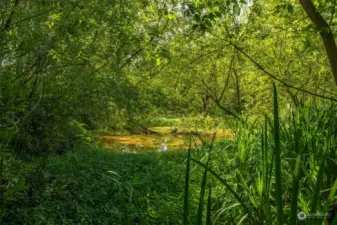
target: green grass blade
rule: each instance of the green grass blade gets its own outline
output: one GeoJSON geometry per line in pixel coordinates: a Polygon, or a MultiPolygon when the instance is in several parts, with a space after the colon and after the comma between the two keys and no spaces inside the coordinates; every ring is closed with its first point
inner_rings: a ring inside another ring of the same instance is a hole
{"type": "MultiPolygon", "coordinates": [[[[201,185],[201,189],[200,193],[198,209],[197,220],[196,224],[198,225],[202,225],[203,208],[204,204],[205,191],[206,189],[207,177],[208,167],[209,166],[207,166],[204,171],[201,185]]],[[[206,164],[208,165],[208,163],[206,164]]]]}
{"type": "MultiPolygon", "coordinates": [[[[249,188],[245,178],[243,176],[239,170],[236,170],[237,179],[243,189],[248,193],[250,193],[250,188],[249,188]]],[[[258,205],[255,200],[253,196],[249,194],[249,199],[252,205],[256,208],[258,208],[258,205]]]]}
{"type": "Polygon", "coordinates": [[[227,182],[223,179],[216,173],[206,165],[199,161],[193,158],[190,159],[199,165],[205,168],[208,168],[208,172],[211,174],[218,180],[227,188],[229,192],[233,194],[233,195],[239,202],[242,206],[246,212],[251,218],[251,211],[244,202],[241,198],[241,197],[236,194],[236,193],[227,182]]]}
{"type": "Polygon", "coordinates": [[[294,131],[294,141],[295,145],[294,146],[294,150],[297,155],[295,163],[294,171],[292,177],[292,191],[291,206],[290,225],[296,225],[297,215],[298,196],[299,190],[299,174],[300,162],[301,158],[299,154],[300,150],[300,138],[299,131],[297,128],[296,122],[294,118],[292,119],[294,131]]]}
{"type": "MultiPolygon", "coordinates": [[[[324,207],[323,212],[325,214],[329,212],[330,204],[333,200],[335,196],[337,188],[337,178],[334,182],[334,183],[331,189],[327,200],[324,207]]],[[[337,224],[337,217],[335,217],[335,219],[334,219],[332,224],[337,224]]]]}
{"type": "Polygon", "coordinates": [[[238,225],[244,224],[243,223],[247,217],[248,215],[247,214],[243,216],[237,224],[238,225]]]}
{"type": "MultiPolygon", "coordinates": [[[[275,157],[275,151],[272,151],[271,154],[271,160],[270,164],[268,163],[267,164],[267,178],[266,176],[267,182],[267,191],[268,197],[270,196],[272,175],[273,173],[275,157]]],[[[268,123],[272,128],[272,124],[269,118],[267,117],[266,116],[265,131],[265,147],[266,155],[268,154],[268,123]]],[[[266,158],[267,162],[268,162],[268,159],[269,158],[266,158]]],[[[270,209],[270,207],[267,208],[270,209]]]]}
{"type": "Polygon", "coordinates": [[[277,222],[279,225],[283,225],[283,211],[282,192],[281,171],[281,158],[280,137],[280,126],[278,108],[278,103],[277,90],[275,85],[273,82],[274,92],[274,132],[275,152],[275,172],[276,192],[277,216],[277,222]]]}
{"type": "MultiPolygon", "coordinates": [[[[264,130],[262,130],[261,137],[261,152],[262,168],[262,174],[263,190],[263,196],[264,196],[267,190],[267,174],[267,165],[266,156],[265,143],[264,134],[264,130]]],[[[263,197],[262,198],[263,200],[263,197]]]]}
{"type": "Polygon", "coordinates": [[[294,171],[292,185],[292,189],[291,206],[290,225],[296,225],[297,215],[297,204],[298,200],[299,184],[299,170],[300,160],[300,156],[298,155],[296,159],[295,169],[294,171]]]}
{"type": "MultiPolygon", "coordinates": [[[[330,146],[329,147],[329,142],[330,141],[326,140],[324,142],[324,147],[322,153],[321,152],[319,171],[317,177],[314,194],[311,207],[310,213],[316,213],[316,210],[319,203],[319,196],[323,179],[323,175],[325,170],[325,166],[326,156],[328,150],[330,146]]],[[[310,225],[314,224],[314,220],[310,220],[308,224],[310,225]]]]}
{"type": "Polygon", "coordinates": [[[332,201],[335,195],[337,188],[337,179],[336,179],[331,189],[326,203],[325,204],[324,208],[323,213],[327,213],[329,209],[330,204],[332,201]]]}
{"type": "Polygon", "coordinates": [[[337,216],[335,216],[334,221],[333,219],[332,225],[337,225],[337,216]]]}
{"type": "Polygon", "coordinates": [[[272,218],[271,209],[268,204],[270,197],[270,180],[272,172],[273,157],[272,156],[272,161],[270,166],[269,167],[268,154],[268,119],[265,115],[264,131],[262,133],[262,141],[263,139],[262,147],[264,155],[263,160],[264,169],[263,174],[263,184],[264,182],[263,189],[264,189],[263,194],[263,206],[266,216],[266,220],[267,224],[272,224],[272,218]]]}
{"type": "Polygon", "coordinates": [[[199,200],[198,210],[197,219],[197,225],[202,225],[202,221],[203,213],[204,202],[206,187],[207,179],[207,175],[210,159],[213,146],[215,139],[216,133],[214,133],[209,151],[209,153],[206,165],[208,166],[205,168],[202,180],[201,187],[200,195],[199,200]]]}
{"type": "Polygon", "coordinates": [[[208,198],[207,206],[206,221],[206,225],[211,225],[211,192],[212,188],[210,187],[209,187],[209,191],[208,198]]]}
{"type": "Polygon", "coordinates": [[[189,178],[190,168],[190,164],[191,156],[190,158],[191,150],[191,138],[190,136],[189,145],[187,160],[186,165],[185,183],[184,201],[183,218],[183,225],[187,225],[188,224],[189,206],[189,178]]]}
{"type": "Polygon", "coordinates": [[[128,225],[129,224],[128,219],[128,214],[126,206],[125,198],[123,188],[120,184],[119,186],[120,192],[120,199],[122,203],[122,207],[123,215],[121,220],[122,224],[128,225]]]}

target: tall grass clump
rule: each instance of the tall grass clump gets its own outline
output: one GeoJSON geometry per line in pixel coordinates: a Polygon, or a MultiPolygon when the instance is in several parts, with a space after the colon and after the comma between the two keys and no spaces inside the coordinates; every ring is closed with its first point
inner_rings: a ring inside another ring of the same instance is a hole
{"type": "MultiPolygon", "coordinates": [[[[266,116],[253,122],[248,122],[248,119],[238,122],[235,127],[235,136],[233,140],[227,140],[226,144],[214,145],[211,159],[205,161],[203,156],[191,157],[188,166],[198,165],[204,172],[201,187],[199,203],[199,212],[196,219],[197,224],[288,224],[292,225],[299,224],[333,224],[337,222],[334,216],[337,210],[337,199],[336,195],[337,183],[337,163],[336,159],[337,133],[337,108],[335,104],[310,99],[300,104],[298,108],[288,113],[281,113],[277,96],[277,89],[274,84],[274,91],[273,112],[271,117],[266,116]],[[204,203],[206,182],[212,185],[212,194],[209,190],[208,203],[204,203]],[[202,211],[202,204],[207,204],[207,212],[202,211]],[[306,217],[297,216],[300,212],[304,213],[306,217]],[[202,219],[202,213],[206,213],[206,219],[202,219]]],[[[207,150],[203,154],[208,155],[207,150]]]]}

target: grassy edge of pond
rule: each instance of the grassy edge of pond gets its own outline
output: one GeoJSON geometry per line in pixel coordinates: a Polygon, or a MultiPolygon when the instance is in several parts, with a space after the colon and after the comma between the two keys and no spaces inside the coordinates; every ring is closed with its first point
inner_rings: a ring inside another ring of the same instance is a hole
{"type": "MultiPolygon", "coordinates": [[[[160,153],[128,154],[113,152],[100,148],[83,148],[61,155],[49,156],[46,167],[43,171],[39,169],[44,162],[43,158],[34,160],[31,166],[35,172],[31,174],[30,182],[33,202],[28,199],[20,199],[12,204],[6,211],[4,219],[4,224],[84,224],[90,223],[95,224],[121,224],[122,210],[119,188],[123,190],[126,203],[126,208],[131,224],[180,224],[182,219],[181,214],[183,203],[184,176],[186,152],[178,151],[172,151],[160,153]]],[[[199,184],[197,175],[190,186],[197,193],[199,184]]],[[[192,206],[191,210],[197,211],[192,206]]]]}
{"type": "MultiPolygon", "coordinates": [[[[212,148],[207,142],[200,151],[193,151],[188,171],[188,180],[183,177],[187,173],[186,165],[187,151],[171,151],[159,153],[129,154],[111,152],[100,148],[80,148],[62,155],[50,156],[46,162],[42,158],[33,160],[30,172],[27,177],[27,193],[17,193],[23,197],[12,201],[7,210],[3,221],[7,224],[124,224],[127,216],[127,224],[181,224],[183,220],[184,198],[184,187],[188,187],[188,220],[192,225],[199,214],[199,222],[206,218],[208,222],[216,224],[258,224],[267,220],[269,224],[274,224],[278,213],[280,223],[293,224],[297,222],[295,214],[290,212],[290,207],[306,214],[318,212],[327,215],[336,213],[336,200],[335,191],[337,163],[333,160],[336,155],[336,108],[332,107],[325,111],[308,112],[305,108],[286,120],[278,118],[275,106],[274,126],[271,119],[266,116],[264,123],[243,123],[238,125],[237,133],[234,140],[218,143],[212,148]],[[208,204],[206,217],[201,214],[206,212],[202,206],[197,214],[198,202],[204,202],[205,192],[207,187],[212,187],[212,194],[208,204]],[[209,148],[213,149],[211,167],[206,166],[210,152],[209,148]],[[207,170],[208,176],[202,179],[203,166],[207,170]],[[282,185],[281,191],[275,192],[275,187],[278,183],[282,185]],[[293,193],[296,199],[297,205],[291,198],[293,193]],[[292,191],[297,188],[298,194],[292,191]],[[298,161],[297,156],[302,157],[298,161]],[[292,174],[295,168],[296,173],[292,174]]],[[[333,218],[318,218],[330,225],[333,218]]]]}
{"type": "Polygon", "coordinates": [[[127,149],[138,153],[143,152],[155,151],[160,149],[163,142],[167,143],[168,149],[171,150],[187,150],[189,144],[188,141],[190,135],[196,136],[194,145],[195,145],[200,147],[203,143],[211,140],[213,135],[216,134],[216,142],[231,140],[234,136],[234,132],[230,129],[215,127],[217,128],[192,128],[173,126],[156,126],[147,128],[149,130],[154,133],[147,134],[143,132],[132,132],[113,130],[99,130],[91,131],[91,134],[96,137],[105,148],[116,151],[121,151],[127,149]]]}

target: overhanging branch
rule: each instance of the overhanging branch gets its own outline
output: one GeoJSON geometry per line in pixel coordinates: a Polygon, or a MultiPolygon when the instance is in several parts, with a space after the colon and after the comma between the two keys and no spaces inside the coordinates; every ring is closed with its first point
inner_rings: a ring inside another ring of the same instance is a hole
{"type": "Polygon", "coordinates": [[[308,90],[293,86],[277,77],[273,74],[265,69],[262,65],[255,60],[249,55],[244,51],[236,45],[234,43],[230,42],[231,45],[247,58],[258,68],[263,72],[273,79],[279,82],[285,86],[289,88],[297,90],[310,95],[326,99],[337,102],[337,99],[336,99],[332,97],[322,95],[308,90]]]}

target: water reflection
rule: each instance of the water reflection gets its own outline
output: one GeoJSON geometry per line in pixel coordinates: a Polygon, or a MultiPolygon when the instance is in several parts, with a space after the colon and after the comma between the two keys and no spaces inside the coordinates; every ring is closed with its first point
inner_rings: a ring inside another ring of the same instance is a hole
{"type": "MultiPolygon", "coordinates": [[[[189,145],[189,133],[181,133],[179,134],[166,132],[166,126],[164,132],[162,127],[161,130],[158,128],[157,131],[160,130],[162,134],[140,135],[133,134],[129,135],[106,135],[101,137],[101,141],[106,148],[116,151],[121,151],[127,153],[134,153],[141,152],[156,151],[161,152],[171,150],[184,150],[188,149],[189,145]]],[[[231,137],[230,131],[226,130],[227,131],[221,131],[217,133],[217,140],[222,138],[231,137]]],[[[212,133],[215,131],[204,131],[202,135],[207,139],[212,137],[212,133]]],[[[202,143],[199,138],[195,137],[192,144],[195,148],[195,145],[201,145],[202,143]]],[[[151,130],[155,130],[152,127],[151,130]]]]}
{"type": "Polygon", "coordinates": [[[163,152],[161,151],[176,150],[184,150],[188,148],[188,137],[183,135],[171,136],[147,135],[125,135],[123,136],[102,136],[101,140],[105,147],[115,150],[120,149],[124,152],[129,153],[134,151],[137,152],[154,151],[158,151],[163,152]]]}
{"type": "Polygon", "coordinates": [[[158,151],[160,152],[169,150],[168,149],[167,145],[167,141],[168,140],[164,139],[161,144],[161,147],[158,151]]]}

